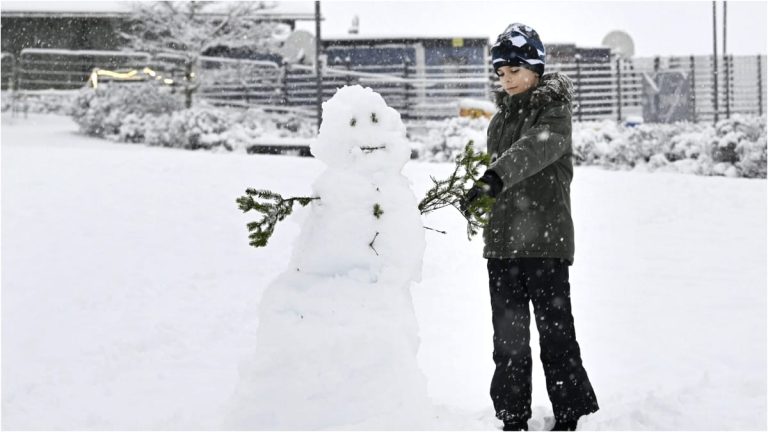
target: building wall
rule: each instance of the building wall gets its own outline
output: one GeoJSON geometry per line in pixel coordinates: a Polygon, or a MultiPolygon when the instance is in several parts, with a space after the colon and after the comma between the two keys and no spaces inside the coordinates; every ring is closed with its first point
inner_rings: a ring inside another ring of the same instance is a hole
{"type": "Polygon", "coordinates": [[[329,65],[332,66],[349,63],[352,68],[363,66],[387,66],[403,64],[406,58],[413,65],[416,61],[416,53],[415,48],[411,45],[403,43],[392,43],[374,46],[370,45],[352,46],[337,46],[329,45],[324,49],[327,56],[329,65]]]}
{"type": "Polygon", "coordinates": [[[457,39],[428,39],[408,38],[410,39],[374,40],[323,40],[325,53],[327,54],[329,65],[345,64],[347,57],[352,68],[363,66],[382,66],[384,71],[387,66],[400,65],[406,60],[417,69],[427,66],[482,65],[486,63],[485,55],[487,40],[455,38],[457,39]]]}
{"type": "Polygon", "coordinates": [[[119,19],[102,17],[1,17],[2,51],[18,56],[22,49],[29,48],[48,48],[82,50],[117,50],[120,46],[120,39],[116,34],[113,26],[119,24],[119,19]]]}

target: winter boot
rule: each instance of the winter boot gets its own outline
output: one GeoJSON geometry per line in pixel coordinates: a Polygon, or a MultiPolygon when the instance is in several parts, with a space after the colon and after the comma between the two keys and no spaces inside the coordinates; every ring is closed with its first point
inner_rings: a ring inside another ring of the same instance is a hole
{"type": "Polygon", "coordinates": [[[503,431],[527,431],[528,429],[527,425],[527,421],[521,420],[513,420],[504,422],[503,431]]]}
{"type": "Polygon", "coordinates": [[[577,427],[578,419],[572,420],[557,420],[555,424],[551,430],[554,431],[575,431],[577,427]]]}

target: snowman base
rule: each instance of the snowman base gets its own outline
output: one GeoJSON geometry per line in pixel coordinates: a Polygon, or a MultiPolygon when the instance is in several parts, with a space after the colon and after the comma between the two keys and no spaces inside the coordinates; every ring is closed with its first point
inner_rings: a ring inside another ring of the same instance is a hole
{"type": "Polygon", "coordinates": [[[258,349],[240,368],[240,380],[228,428],[243,429],[415,429],[426,427],[432,418],[432,405],[427,395],[426,381],[417,364],[418,331],[408,286],[367,282],[347,276],[330,277],[304,274],[295,271],[285,273],[267,288],[259,308],[258,349]]]}

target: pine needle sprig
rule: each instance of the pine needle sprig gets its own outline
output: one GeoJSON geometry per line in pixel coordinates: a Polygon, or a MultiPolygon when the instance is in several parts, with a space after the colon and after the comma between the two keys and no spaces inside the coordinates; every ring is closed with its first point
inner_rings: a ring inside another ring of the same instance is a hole
{"type": "Polygon", "coordinates": [[[455,169],[447,179],[438,180],[431,176],[433,187],[428,191],[418,207],[422,215],[447,207],[452,207],[459,211],[467,221],[467,234],[469,239],[478,233],[480,229],[487,225],[489,214],[495,200],[489,197],[482,197],[474,201],[466,213],[461,211],[461,203],[465,195],[481,175],[480,170],[490,165],[490,158],[487,154],[474,151],[473,141],[469,141],[461,154],[457,156],[455,169]]]}
{"type": "Polygon", "coordinates": [[[258,190],[250,188],[246,190],[246,195],[239,197],[236,201],[241,211],[246,212],[253,210],[263,215],[259,220],[246,224],[249,231],[250,245],[256,247],[264,247],[273,233],[277,222],[281,221],[292,213],[294,204],[297,203],[303,207],[309,204],[311,201],[321,199],[318,197],[299,197],[283,198],[280,194],[267,190],[258,190]]]}

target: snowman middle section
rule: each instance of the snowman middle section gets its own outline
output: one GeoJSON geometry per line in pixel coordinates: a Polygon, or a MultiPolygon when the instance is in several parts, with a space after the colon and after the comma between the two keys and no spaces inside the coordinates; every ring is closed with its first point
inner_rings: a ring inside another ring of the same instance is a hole
{"type": "Polygon", "coordinates": [[[373,282],[380,280],[400,284],[419,279],[425,245],[423,228],[416,201],[407,179],[402,174],[389,172],[363,173],[352,170],[327,169],[314,183],[314,194],[322,198],[312,203],[309,212],[293,250],[292,265],[297,271],[326,276],[343,275],[373,282]]]}

